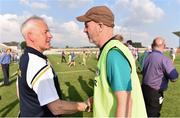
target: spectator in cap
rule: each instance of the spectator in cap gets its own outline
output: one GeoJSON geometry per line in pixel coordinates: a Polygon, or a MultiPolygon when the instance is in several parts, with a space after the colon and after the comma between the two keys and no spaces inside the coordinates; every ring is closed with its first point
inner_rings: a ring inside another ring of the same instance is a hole
{"type": "Polygon", "coordinates": [[[146,106],[148,117],[160,117],[160,113],[164,98],[164,92],[166,89],[167,91],[169,79],[172,83],[173,82],[177,81],[178,77],[178,73],[173,64],[171,60],[165,56],[164,56],[163,52],[165,49],[165,41],[162,37],[158,37],[154,39],[152,45],[152,52],[149,52],[148,56],[145,58],[143,66],[143,72],[142,89],[146,106]]]}
{"type": "Polygon", "coordinates": [[[95,81],[94,85],[93,108],[93,116],[96,117],[147,117],[146,113],[145,106],[142,93],[140,86],[139,80],[136,71],[135,62],[131,53],[126,46],[119,41],[113,34],[114,20],[114,15],[110,9],[105,6],[95,6],[88,10],[84,15],[77,17],[77,20],[85,23],[84,31],[88,37],[90,42],[92,42],[100,48],[100,54],[97,66],[95,81]]]}

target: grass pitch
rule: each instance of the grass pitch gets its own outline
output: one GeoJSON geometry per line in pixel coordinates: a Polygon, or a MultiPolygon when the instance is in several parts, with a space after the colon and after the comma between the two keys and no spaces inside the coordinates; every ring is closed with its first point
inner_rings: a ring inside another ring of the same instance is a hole
{"type": "MultiPolygon", "coordinates": [[[[65,63],[61,63],[61,59],[59,55],[48,55],[49,59],[55,70],[58,76],[61,88],[63,95],[63,99],[74,101],[83,101],[87,99],[89,97],[93,95],[93,79],[95,75],[95,71],[97,62],[95,55],[92,55],[87,58],[87,65],[85,66],[81,65],[82,60],[81,56],[78,56],[76,60],[76,66],[74,67],[70,67],[65,63]]],[[[12,74],[14,74],[18,67],[17,63],[11,63],[10,68],[11,82],[12,83],[8,86],[1,85],[3,80],[2,70],[0,68],[0,94],[1,98],[0,103],[0,117],[17,117],[19,112],[19,102],[16,96],[16,89],[15,85],[16,81],[16,76],[12,74]]],[[[180,92],[180,81],[179,79],[176,83],[172,83],[170,82],[168,90],[165,93],[165,99],[161,112],[161,117],[180,117],[180,98],[179,100],[180,92]]],[[[91,117],[93,113],[89,113],[83,112],[81,113],[77,113],[69,115],[65,115],[63,116],[84,117],[91,117]]],[[[178,55],[175,61],[175,65],[179,73],[180,73],[180,55],[178,55]]]]}

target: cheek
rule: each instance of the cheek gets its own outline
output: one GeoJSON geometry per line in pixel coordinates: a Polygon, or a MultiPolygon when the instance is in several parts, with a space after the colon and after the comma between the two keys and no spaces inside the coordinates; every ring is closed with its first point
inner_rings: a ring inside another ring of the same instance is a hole
{"type": "Polygon", "coordinates": [[[92,32],[93,36],[97,36],[99,33],[97,28],[95,27],[96,28],[92,29],[92,32]]]}

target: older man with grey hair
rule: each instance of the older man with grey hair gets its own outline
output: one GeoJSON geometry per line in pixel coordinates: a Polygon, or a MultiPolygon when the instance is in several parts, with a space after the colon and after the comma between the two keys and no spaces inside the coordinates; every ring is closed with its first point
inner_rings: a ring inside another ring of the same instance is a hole
{"type": "Polygon", "coordinates": [[[42,52],[50,48],[50,44],[52,37],[52,36],[46,23],[42,18],[35,16],[28,18],[22,25],[21,30],[21,31],[26,42],[27,46],[23,54],[20,59],[19,67],[18,88],[17,86],[18,93],[17,91],[20,101],[20,117],[50,117],[59,115],[64,114],[69,114],[80,111],[89,111],[89,99],[85,102],[73,102],[62,100],[61,97],[60,84],[59,86],[58,78],[52,66],[48,61],[47,57],[42,52]]]}

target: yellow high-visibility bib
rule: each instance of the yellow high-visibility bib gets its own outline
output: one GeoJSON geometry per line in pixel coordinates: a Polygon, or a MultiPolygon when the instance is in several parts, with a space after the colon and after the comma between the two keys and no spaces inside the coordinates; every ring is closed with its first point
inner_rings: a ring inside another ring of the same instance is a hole
{"type": "Polygon", "coordinates": [[[113,92],[108,83],[106,69],[106,63],[107,55],[110,49],[115,48],[117,48],[122,51],[122,52],[125,56],[129,62],[131,67],[131,81],[132,87],[131,94],[132,104],[131,113],[131,117],[137,117],[146,118],[147,116],[145,105],[143,97],[139,80],[136,70],[135,60],[134,59],[131,53],[127,47],[119,41],[117,40],[111,40],[104,47],[99,59],[97,66],[95,81],[94,86],[94,93],[93,116],[96,117],[115,117],[116,110],[117,104],[116,98],[113,92]]]}

